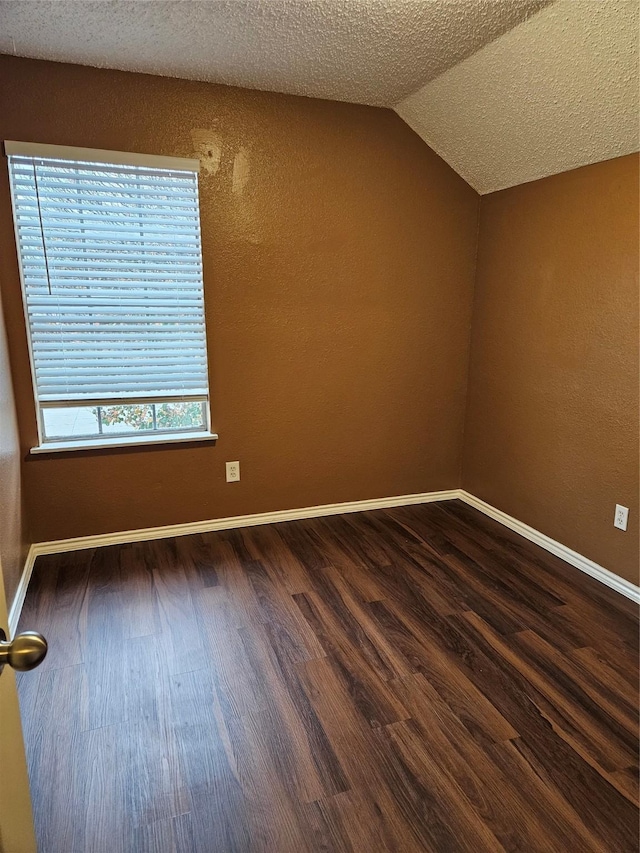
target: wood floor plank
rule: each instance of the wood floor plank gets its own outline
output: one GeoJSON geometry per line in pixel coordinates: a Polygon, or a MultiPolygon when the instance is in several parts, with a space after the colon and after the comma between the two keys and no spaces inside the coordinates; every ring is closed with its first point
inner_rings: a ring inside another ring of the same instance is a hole
{"type": "Polygon", "coordinates": [[[573,660],[578,661],[583,671],[587,672],[590,678],[595,681],[600,689],[606,689],[608,693],[613,693],[617,700],[619,698],[625,706],[633,708],[633,718],[637,723],[638,715],[638,689],[639,673],[634,673],[621,672],[619,668],[615,668],[610,662],[605,661],[602,655],[595,649],[587,647],[572,650],[569,657],[573,660]],[[626,678],[629,674],[632,678],[626,678]]]}
{"type": "Polygon", "coordinates": [[[629,766],[635,760],[634,735],[606,714],[604,709],[590,698],[578,682],[567,676],[566,671],[557,668],[549,679],[554,662],[535,654],[536,644],[524,634],[519,635],[508,642],[486,625],[476,614],[469,613],[464,615],[495,650],[502,659],[522,674],[531,687],[529,695],[556,732],[561,732],[564,739],[571,743],[573,749],[589,762],[595,764],[601,773],[629,766]]]}
{"type": "Polygon", "coordinates": [[[324,651],[318,639],[302,616],[291,595],[279,588],[275,579],[261,561],[251,560],[243,563],[243,569],[249,579],[257,600],[262,620],[278,631],[279,635],[288,638],[288,652],[291,657],[298,662],[324,656],[324,651]]]}
{"type": "MultiPolygon", "coordinates": [[[[227,601],[229,605],[229,613],[232,614],[237,628],[246,627],[261,621],[260,605],[250,580],[242,566],[242,561],[238,554],[238,549],[229,538],[229,534],[236,531],[226,531],[219,534],[208,534],[207,542],[212,558],[218,580],[218,584],[213,589],[217,597],[227,601]]],[[[246,560],[251,560],[250,555],[243,546],[242,551],[246,560]]],[[[213,597],[214,593],[212,590],[209,595],[213,597]]],[[[236,543],[242,540],[236,539],[236,543]]]]}
{"type": "Polygon", "coordinates": [[[491,853],[638,853],[638,609],[546,552],[465,505],[451,501],[123,545],[38,558],[19,625],[47,633],[51,650],[42,668],[18,678],[38,840],[43,853],[491,853]]]}
{"type": "Polygon", "coordinates": [[[489,546],[487,547],[485,537],[480,544],[472,534],[478,529],[471,523],[460,518],[453,507],[438,506],[438,513],[434,514],[434,528],[447,537],[463,560],[467,558],[479,567],[480,575],[486,583],[507,594],[506,600],[515,602],[525,613],[539,614],[566,603],[566,596],[538,579],[534,573],[513,571],[513,565],[521,559],[521,550],[503,538],[489,537],[489,546]]]}
{"type": "Polygon", "coordinates": [[[346,657],[361,658],[361,667],[376,675],[378,679],[385,681],[406,673],[406,663],[387,642],[369,612],[351,591],[338,573],[329,568],[314,577],[313,590],[301,597],[295,597],[298,602],[305,599],[308,606],[316,611],[310,618],[318,635],[324,638],[324,649],[343,653],[346,657]]]}
{"type": "MultiPolygon", "coordinates": [[[[87,769],[83,762],[82,735],[82,722],[86,705],[86,675],[83,664],[43,672],[39,685],[37,706],[32,714],[24,713],[24,729],[32,798],[35,806],[34,817],[39,849],[73,853],[82,853],[84,837],[84,814],[78,807],[83,803],[87,769]]],[[[20,679],[23,683],[29,673],[22,673],[20,679]]]]}
{"type": "Polygon", "coordinates": [[[624,794],[631,803],[636,804],[640,801],[640,774],[639,767],[636,765],[618,771],[614,771],[610,776],[612,783],[616,789],[624,794]]]}
{"type": "Polygon", "coordinates": [[[371,728],[357,704],[351,696],[348,686],[341,676],[338,666],[329,655],[324,658],[298,665],[297,669],[304,689],[344,771],[349,787],[365,787],[371,776],[367,757],[370,751],[370,736],[371,728]]]}
{"type": "Polygon", "coordinates": [[[314,630],[336,669],[355,706],[366,721],[372,726],[385,725],[408,717],[406,710],[382,677],[376,663],[382,666],[383,662],[371,641],[352,619],[347,631],[339,628],[341,617],[323,604],[322,599],[313,592],[305,594],[296,595],[295,599],[302,613],[314,630]]]}
{"type": "Polygon", "coordinates": [[[282,765],[281,758],[273,749],[272,729],[267,712],[254,712],[243,716],[229,727],[231,748],[235,757],[239,780],[245,798],[249,840],[249,849],[265,853],[272,850],[299,850],[304,853],[310,850],[302,820],[304,812],[304,802],[297,799],[295,787],[283,783],[281,772],[282,765]]]}
{"type": "Polygon", "coordinates": [[[282,650],[279,634],[272,625],[266,625],[265,629],[293,705],[296,711],[306,738],[309,744],[309,749],[318,777],[322,784],[325,795],[340,793],[349,788],[344,771],[333,749],[332,745],[304,688],[298,669],[298,663],[282,650]]]}
{"type": "Polygon", "coordinates": [[[563,655],[531,631],[526,631],[514,638],[519,650],[527,649],[527,659],[540,672],[546,674],[548,678],[557,679],[559,688],[578,702],[583,710],[600,728],[608,741],[617,742],[620,748],[627,751],[631,762],[623,761],[624,768],[634,762],[637,752],[638,714],[637,697],[629,696],[629,691],[619,687],[614,671],[606,668],[599,662],[591,661],[590,666],[582,665],[584,657],[563,655]],[[597,667],[598,675],[593,671],[597,667]]]}
{"type": "MultiPolygon", "coordinates": [[[[412,551],[425,551],[430,555],[431,573],[436,568],[440,580],[448,591],[447,597],[452,599],[456,596],[460,599],[457,612],[472,610],[482,615],[484,619],[502,633],[511,633],[526,627],[523,618],[523,601],[517,599],[517,588],[512,588],[508,596],[503,594],[509,583],[508,574],[500,579],[488,578],[484,566],[459,549],[454,542],[443,533],[437,523],[422,521],[403,525],[404,530],[411,532],[413,537],[412,551]]],[[[425,586],[422,568],[419,564],[410,569],[416,581],[425,586]]]]}
{"type": "Polygon", "coordinates": [[[125,614],[120,583],[120,549],[116,547],[96,549],[89,565],[89,573],[96,579],[88,587],[83,600],[79,618],[87,685],[87,701],[84,731],[124,723],[127,718],[126,690],[127,682],[123,677],[122,660],[125,643],[125,614]]]}
{"type": "Polygon", "coordinates": [[[154,563],[152,547],[147,543],[131,543],[120,547],[121,587],[124,630],[126,639],[155,634],[161,631],[157,594],[154,585],[154,563]]]}
{"type": "Polygon", "coordinates": [[[492,832],[470,806],[469,801],[456,781],[441,772],[434,762],[430,750],[424,750],[424,733],[413,720],[391,724],[375,734],[384,742],[382,763],[387,782],[407,826],[427,850],[438,851],[452,849],[471,852],[480,849],[488,851],[503,851],[504,849],[492,832]]]}
{"type": "Polygon", "coordinates": [[[547,749],[541,749],[541,744],[534,738],[527,736],[512,742],[513,745],[531,767],[537,776],[542,778],[549,788],[557,790],[576,812],[589,830],[600,838],[603,850],[637,851],[638,847],[638,823],[637,808],[620,796],[619,792],[599,775],[576,754],[566,749],[562,740],[552,736],[547,749]],[[615,821],[610,818],[614,812],[616,816],[615,821]]]}
{"type": "Polygon", "coordinates": [[[280,531],[286,528],[286,524],[261,525],[253,528],[249,531],[245,531],[243,537],[246,544],[247,552],[251,555],[252,559],[261,560],[276,577],[279,585],[291,595],[309,590],[309,575],[303,566],[283,541],[280,531]]]}
{"type": "Polygon", "coordinates": [[[446,615],[467,610],[469,606],[467,599],[467,591],[455,582],[450,570],[440,558],[433,542],[426,549],[422,539],[393,517],[384,518],[377,513],[369,513],[363,521],[366,526],[372,528],[384,544],[387,559],[363,564],[361,568],[365,568],[376,577],[388,576],[390,568],[403,577],[411,578],[413,583],[429,590],[429,599],[433,608],[440,614],[446,615]]]}
{"type": "MultiPolygon", "coordinates": [[[[375,736],[379,729],[372,729],[349,699],[349,694],[332,661],[330,657],[299,665],[305,688],[351,784],[350,789],[332,798],[331,803],[335,805],[342,803],[341,817],[350,841],[358,851],[373,849],[414,852],[433,849],[425,846],[425,827],[407,821],[407,813],[421,814],[424,803],[419,787],[399,785],[390,778],[389,761],[396,767],[388,746],[375,736]],[[350,802],[359,802],[357,817],[350,815],[345,805],[350,802]],[[367,842],[373,829],[376,841],[367,842]]],[[[402,775],[401,767],[394,772],[402,775]]]]}
{"type": "Polygon", "coordinates": [[[477,510],[460,501],[451,501],[443,508],[449,513],[466,520],[468,531],[481,529],[484,535],[488,535],[498,548],[502,548],[515,557],[515,561],[519,568],[526,568],[526,574],[533,579],[538,578],[542,586],[570,603],[592,600],[607,613],[616,613],[616,618],[622,615],[632,623],[637,622],[637,606],[632,602],[608,587],[587,575],[580,578],[580,582],[576,583],[575,569],[560,558],[541,548],[493,519],[479,514],[477,510]]]}
{"type": "Polygon", "coordinates": [[[248,847],[249,831],[246,801],[238,776],[235,760],[228,750],[224,733],[219,730],[213,704],[214,687],[209,670],[205,669],[172,675],[171,694],[175,735],[179,744],[182,764],[190,794],[193,832],[197,851],[220,850],[244,850],[248,847]]]}
{"type": "Polygon", "coordinates": [[[406,657],[414,666],[416,672],[422,673],[440,696],[474,736],[481,740],[500,741],[516,737],[518,733],[490,701],[452,661],[449,653],[434,638],[421,633],[415,620],[408,616],[403,620],[388,602],[373,602],[370,607],[376,618],[406,657]]]}
{"type": "Polygon", "coordinates": [[[331,556],[337,557],[335,565],[342,566],[346,562],[357,567],[391,565],[393,556],[385,542],[375,535],[375,531],[366,530],[365,523],[373,521],[370,513],[361,513],[353,520],[350,515],[310,520],[308,523],[312,531],[316,542],[322,542],[323,551],[327,557],[330,565],[334,565],[331,556]],[[358,535],[354,536],[354,523],[359,525],[358,535]],[[324,543],[328,541],[328,549],[324,543]]]}
{"type": "MultiPolygon", "coordinates": [[[[524,805],[523,823],[536,826],[531,845],[522,847],[544,853],[548,850],[575,850],[604,852],[602,840],[583,819],[579,811],[562,795],[557,786],[549,784],[550,779],[535,772],[534,768],[524,760],[518,748],[520,740],[516,740],[490,746],[487,751],[489,759],[496,768],[504,781],[503,795],[519,800],[524,805]],[[511,794],[504,794],[507,788],[511,789],[511,794]]],[[[516,844],[514,849],[521,849],[516,844]]]]}
{"type": "Polygon", "coordinates": [[[197,594],[195,603],[197,618],[197,627],[210,662],[209,667],[219,701],[225,718],[236,717],[255,711],[263,710],[267,700],[262,694],[260,683],[251,666],[240,634],[237,627],[238,621],[237,612],[233,606],[224,596],[219,596],[217,587],[203,589],[197,594]]]}
{"type": "Polygon", "coordinates": [[[167,662],[172,673],[180,673],[201,669],[207,665],[208,660],[200,634],[192,629],[197,623],[191,588],[187,576],[188,567],[182,564],[177,557],[177,548],[175,538],[146,543],[150,553],[148,557],[153,563],[153,575],[155,596],[158,604],[158,621],[167,656],[167,662]]]}
{"type": "Polygon", "coordinates": [[[174,715],[171,703],[171,676],[166,667],[162,652],[162,646],[155,634],[131,639],[127,644],[123,661],[123,674],[127,681],[126,694],[126,724],[120,728],[126,735],[126,750],[125,765],[129,770],[128,798],[127,809],[135,828],[162,820],[170,820],[190,811],[190,796],[174,722],[174,715]]]}
{"type": "MultiPolygon", "coordinates": [[[[130,791],[127,758],[127,733],[121,726],[107,726],[82,733],[80,747],[77,754],[82,769],[80,794],[71,802],[74,826],[80,828],[82,841],[77,847],[69,848],[72,852],[108,850],[113,853],[128,853],[132,850],[135,831],[133,820],[122,821],[119,816],[127,813],[130,791]]],[[[51,849],[65,849],[57,846],[58,839],[54,838],[57,845],[51,849]]]]}
{"type": "Polygon", "coordinates": [[[521,785],[521,776],[505,774],[493,757],[494,744],[479,744],[464,727],[459,719],[421,673],[399,682],[398,687],[422,732],[423,747],[438,765],[439,771],[460,787],[478,817],[486,823],[505,850],[524,850],[542,853],[550,849],[570,850],[577,841],[585,852],[598,850],[598,842],[587,831],[576,814],[564,803],[560,804],[550,790],[543,793],[547,796],[531,797],[537,792],[534,784],[521,785]]]}
{"type": "Polygon", "coordinates": [[[360,598],[357,586],[352,584],[333,568],[323,572],[323,577],[328,580],[343,603],[344,613],[349,614],[350,621],[354,622],[368,639],[375,650],[375,656],[372,662],[374,669],[386,680],[402,676],[411,672],[413,668],[404,655],[389,641],[372,614],[367,602],[360,598]]]}
{"type": "Polygon", "coordinates": [[[160,820],[137,828],[134,833],[133,841],[135,853],[193,853],[197,850],[192,825],[192,814],[186,813],[174,818],[160,820]]]}
{"type": "Polygon", "coordinates": [[[195,534],[188,537],[176,537],[175,542],[177,559],[185,568],[185,572],[191,588],[194,589],[209,588],[217,586],[219,582],[215,559],[205,534],[195,534]]]}
{"type": "Polygon", "coordinates": [[[585,824],[604,841],[608,833],[613,849],[636,851],[637,837],[636,829],[637,811],[586,759],[584,755],[575,751],[572,744],[558,734],[538,706],[535,688],[526,679],[519,669],[492,651],[492,646],[486,643],[484,631],[479,631],[465,619],[459,619],[457,627],[476,649],[472,672],[476,684],[491,694],[493,702],[521,733],[521,738],[513,740],[538,775],[542,775],[576,810],[585,824]],[[617,814],[619,822],[611,822],[612,812],[617,814]],[[464,622],[470,629],[465,632],[464,622]]]}
{"type": "Polygon", "coordinates": [[[83,600],[87,591],[90,567],[94,550],[73,552],[44,558],[43,570],[38,572],[29,588],[29,595],[26,599],[21,618],[32,625],[38,625],[39,631],[49,637],[49,653],[40,667],[41,671],[80,664],[84,659],[85,650],[81,622],[83,600]]]}
{"type": "Polygon", "coordinates": [[[333,792],[336,783],[341,790],[339,778],[335,781],[332,771],[337,765],[321,726],[313,712],[301,703],[294,684],[288,685],[286,679],[287,669],[282,667],[282,658],[278,658],[277,650],[269,640],[269,635],[263,626],[252,629],[239,629],[250,664],[267,700],[264,711],[260,712],[274,763],[277,767],[282,782],[295,797],[305,802],[311,802],[333,792]]]}
{"type": "Polygon", "coordinates": [[[336,797],[330,797],[307,804],[300,804],[306,844],[313,853],[353,853],[360,848],[362,833],[357,848],[354,847],[349,837],[349,833],[340,811],[336,806],[336,797]]]}

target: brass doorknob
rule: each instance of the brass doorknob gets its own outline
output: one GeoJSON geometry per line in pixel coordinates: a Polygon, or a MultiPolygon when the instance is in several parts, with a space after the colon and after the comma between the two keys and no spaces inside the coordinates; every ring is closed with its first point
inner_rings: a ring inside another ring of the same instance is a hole
{"type": "Polygon", "coordinates": [[[38,666],[44,659],[47,653],[48,645],[46,639],[39,633],[35,631],[25,631],[15,636],[12,641],[7,641],[5,632],[0,628],[0,674],[4,665],[8,664],[14,669],[20,671],[28,671],[38,666]]]}

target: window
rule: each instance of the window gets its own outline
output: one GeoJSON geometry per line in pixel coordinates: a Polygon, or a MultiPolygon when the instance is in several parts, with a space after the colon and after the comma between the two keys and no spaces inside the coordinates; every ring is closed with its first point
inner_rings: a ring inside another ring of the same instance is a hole
{"type": "Polygon", "coordinates": [[[209,402],[197,174],[199,161],[25,143],[6,142],[16,232],[41,445],[33,451],[210,437],[209,402]]]}

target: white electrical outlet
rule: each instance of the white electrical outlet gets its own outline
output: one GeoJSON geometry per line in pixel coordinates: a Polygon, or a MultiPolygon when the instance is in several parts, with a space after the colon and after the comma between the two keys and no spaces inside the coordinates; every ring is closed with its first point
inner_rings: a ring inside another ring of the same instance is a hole
{"type": "Polygon", "coordinates": [[[629,508],[621,505],[616,504],[615,510],[614,521],[614,527],[624,531],[628,530],[627,529],[629,508]]]}
{"type": "Polygon", "coordinates": [[[234,461],[230,462],[226,462],[226,482],[236,482],[240,480],[240,466],[239,461],[234,461]]]}

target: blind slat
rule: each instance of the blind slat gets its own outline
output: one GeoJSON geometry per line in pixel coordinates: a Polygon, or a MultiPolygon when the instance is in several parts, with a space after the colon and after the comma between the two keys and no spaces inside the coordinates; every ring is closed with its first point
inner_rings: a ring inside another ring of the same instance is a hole
{"type": "MultiPolygon", "coordinates": [[[[141,349],[150,358],[174,358],[178,355],[186,356],[197,361],[204,358],[199,341],[190,344],[177,342],[173,347],[170,343],[155,341],[149,344],[141,344],[134,341],[127,347],[127,351],[134,359],[141,349]]],[[[87,359],[91,358],[108,359],[113,353],[116,357],[122,352],[123,342],[104,345],[98,350],[92,342],[82,343],[75,341],[69,341],[64,346],[67,359],[87,359]]],[[[48,362],[48,351],[54,351],[60,348],[60,343],[45,343],[40,346],[41,353],[34,361],[48,362]]]]}
{"type": "MultiPolygon", "coordinates": [[[[96,340],[95,329],[95,324],[74,324],[72,328],[64,329],[55,324],[40,323],[43,339],[54,340],[60,340],[60,346],[64,345],[65,336],[71,331],[73,336],[70,340],[96,340]]],[[[183,325],[174,325],[168,328],[156,330],[153,340],[177,340],[189,336],[204,340],[204,326],[192,324],[187,327],[183,325]]],[[[113,324],[101,334],[100,342],[106,339],[111,340],[117,340],[122,337],[131,339],[135,339],[137,331],[124,326],[120,328],[113,324]]],[[[142,338],[137,338],[143,340],[149,339],[146,335],[142,338]]]]}
{"type": "MultiPolygon", "coordinates": [[[[150,245],[158,242],[161,237],[168,242],[164,245],[169,245],[173,242],[182,242],[199,246],[199,237],[194,238],[192,230],[181,230],[172,225],[157,226],[151,227],[147,224],[144,229],[144,235],[141,235],[139,227],[124,227],[125,223],[121,223],[116,227],[115,223],[100,224],[96,223],[84,223],[84,227],[77,224],[53,226],[50,222],[46,229],[47,240],[56,238],[69,239],[72,235],[77,239],[87,239],[95,235],[95,239],[107,239],[111,242],[118,242],[122,240],[138,241],[143,240],[150,245]]],[[[25,231],[29,231],[30,236],[36,235],[40,238],[42,231],[39,220],[29,225],[18,223],[18,229],[21,235],[25,231]]]]}
{"type": "Polygon", "coordinates": [[[122,255],[118,258],[113,255],[109,255],[96,260],[90,255],[86,258],[77,253],[69,253],[67,257],[60,257],[57,252],[52,253],[48,248],[48,261],[46,266],[40,255],[35,256],[29,255],[24,259],[23,266],[28,267],[34,275],[54,269],[60,274],[66,271],[70,273],[79,270],[111,271],[114,262],[119,260],[126,261],[127,272],[136,272],[140,270],[163,270],[168,276],[174,272],[188,272],[194,275],[200,275],[201,265],[193,261],[169,256],[160,260],[153,260],[122,255]]]}
{"type": "MultiPolygon", "coordinates": [[[[172,198],[178,200],[190,199],[191,185],[186,184],[181,188],[176,185],[169,192],[163,184],[124,181],[120,180],[112,182],[102,179],[91,181],[77,179],[81,176],[71,175],[61,179],[53,179],[43,176],[42,168],[37,168],[38,191],[42,194],[53,195],[59,199],[69,198],[77,200],[81,193],[96,199],[111,196],[119,199],[121,196],[142,199],[172,198]]],[[[14,179],[15,193],[21,197],[29,197],[35,194],[35,183],[32,171],[14,179]]]]}
{"type": "MultiPolygon", "coordinates": [[[[184,239],[180,241],[174,236],[172,243],[168,238],[157,242],[138,236],[125,240],[119,238],[114,246],[115,239],[106,236],[87,238],[84,234],[77,236],[72,235],[56,238],[49,232],[47,236],[47,250],[50,257],[60,257],[75,256],[80,253],[91,252],[99,258],[103,257],[128,259],[132,257],[144,258],[148,255],[153,256],[171,257],[175,255],[190,255],[199,260],[196,241],[184,239]]],[[[31,254],[42,251],[43,247],[42,237],[38,228],[38,233],[33,235],[23,234],[21,241],[25,251],[31,254]]]]}
{"type": "MultiPolygon", "coordinates": [[[[106,399],[126,399],[126,397],[141,396],[138,383],[105,383],[99,384],[61,384],[46,388],[39,392],[39,399],[45,402],[54,402],[58,400],[74,400],[81,404],[83,400],[102,397],[106,399]]],[[[172,396],[177,396],[183,393],[208,394],[208,387],[199,385],[194,382],[185,382],[178,384],[155,382],[153,392],[149,396],[161,398],[172,396]]]]}
{"type": "Polygon", "coordinates": [[[197,222],[192,214],[182,213],[163,213],[156,211],[152,213],[140,209],[136,210],[120,210],[109,210],[101,214],[94,211],[86,211],[81,214],[77,211],[43,211],[42,219],[36,216],[24,215],[18,215],[18,226],[29,226],[39,228],[41,220],[45,227],[61,227],[79,229],[84,225],[88,227],[105,223],[110,223],[112,228],[122,224],[130,230],[137,231],[142,234],[146,227],[165,226],[175,229],[190,229],[197,222]],[[144,214],[144,224],[140,224],[139,220],[144,214]]]}
{"type": "MultiPolygon", "coordinates": [[[[167,271],[166,273],[146,271],[140,266],[140,271],[134,270],[129,266],[120,270],[113,271],[109,270],[94,276],[96,280],[114,280],[118,281],[135,280],[139,281],[144,280],[152,282],[156,281],[197,282],[199,278],[197,274],[167,271]]],[[[62,283],[68,280],[77,283],[86,280],[89,287],[91,281],[86,270],[70,270],[58,271],[49,269],[49,273],[52,284],[58,280],[62,283]]],[[[34,276],[29,286],[37,285],[42,276],[34,276]]],[[[47,280],[45,275],[44,281],[46,285],[47,280]]]]}
{"type": "MultiPolygon", "coordinates": [[[[69,172],[62,175],[39,165],[36,168],[38,187],[50,192],[59,187],[62,192],[92,190],[108,192],[114,192],[139,190],[143,193],[167,194],[166,183],[160,179],[152,177],[142,177],[133,181],[126,175],[121,176],[102,174],[98,177],[90,178],[86,174],[69,172]]],[[[18,170],[14,165],[12,172],[14,189],[17,194],[27,194],[35,190],[33,167],[18,170]]],[[[181,197],[189,195],[194,185],[194,181],[173,178],[170,193],[181,197]]]]}
{"type": "MultiPolygon", "coordinates": [[[[114,299],[108,294],[104,296],[101,290],[98,295],[89,297],[87,293],[88,289],[81,290],[76,293],[65,288],[52,296],[33,292],[29,298],[29,309],[38,309],[38,313],[60,314],[61,307],[65,309],[63,313],[77,313],[81,312],[94,314],[104,310],[114,310],[114,299]]],[[[184,308],[189,309],[198,308],[198,314],[203,301],[202,294],[195,290],[175,290],[167,295],[166,289],[160,296],[156,290],[145,290],[133,288],[121,288],[123,294],[118,301],[118,305],[127,313],[136,308],[144,308],[148,311],[152,311],[158,306],[176,309],[184,308]]]]}
{"type": "Polygon", "coordinates": [[[38,183],[38,193],[21,193],[21,218],[26,219],[30,217],[39,218],[38,197],[41,205],[46,202],[47,212],[55,216],[57,211],[72,212],[84,217],[87,210],[107,214],[111,211],[136,214],[140,211],[153,214],[166,212],[167,203],[180,215],[185,215],[185,211],[192,216],[193,206],[189,199],[182,200],[159,195],[142,197],[129,194],[118,197],[117,195],[99,196],[94,192],[82,195],[78,193],[65,195],[59,194],[54,191],[44,193],[38,183]]]}
{"type": "MultiPolygon", "coordinates": [[[[83,370],[85,375],[100,376],[100,371],[104,372],[106,366],[114,376],[124,369],[116,358],[106,359],[99,355],[91,358],[68,358],[64,370],[58,367],[50,367],[45,360],[43,367],[37,360],[35,365],[39,375],[46,377],[65,377],[69,369],[78,370],[79,376],[83,370]],[[88,371],[98,371],[98,373],[92,373],[88,371]]],[[[185,353],[179,360],[172,355],[150,356],[145,357],[145,367],[139,370],[153,369],[174,377],[174,373],[181,372],[185,365],[197,364],[202,368],[205,364],[204,357],[200,354],[193,354],[185,353]]]]}
{"type": "MultiPolygon", "coordinates": [[[[117,379],[121,377],[128,378],[147,372],[161,375],[164,380],[176,381],[183,372],[182,367],[191,361],[184,359],[177,359],[168,364],[149,361],[144,366],[136,367],[129,366],[125,367],[115,360],[111,363],[107,362],[110,374],[110,379],[117,379]]],[[[71,366],[66,364],[64,368],[56,367],[37,367],[37,373],[44,383],[54,380],[66,379],[69,372],[69,367],[73,366],[73,372],[78,374],[79,380],[85,379],[100,380],[105,371],[105,365],[102,361],[91,364],[72,362],[71,366]]]]}

